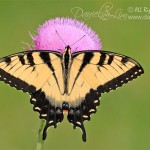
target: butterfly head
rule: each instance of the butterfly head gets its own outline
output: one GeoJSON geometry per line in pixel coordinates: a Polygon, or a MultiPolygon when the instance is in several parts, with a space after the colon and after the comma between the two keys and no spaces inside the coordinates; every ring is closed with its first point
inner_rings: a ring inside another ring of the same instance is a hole
{"type": "Polygon", "coordinates": [[[68,44],[65,48],[64,53],[65,54],[71,55],[71,48],[68,44]]]}
{"type": "Polygon", "coordinates": [[[65,48],[65,50],[71,50],[71,48],[68,44],[65,48]]]}

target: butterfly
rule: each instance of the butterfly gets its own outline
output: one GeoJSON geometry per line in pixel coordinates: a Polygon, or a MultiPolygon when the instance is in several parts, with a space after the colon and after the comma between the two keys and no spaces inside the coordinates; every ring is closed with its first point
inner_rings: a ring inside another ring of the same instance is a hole
{"type": "Polygon", "coordinates": [[[50,126],[54,126],[56,128],[58,123],[62,122],[64,117],[64,112],[67,112],[67,118],[69,122],[73,124],[74,128],[79,127],[82,131],[82,140],[86,142],[86,132],[84,126],[84,120],[90,120],[90,115],[97,112],[97,108],[100,104],[100,98],[102,93],[108,92],[122,86],[124,84],[131,80],[132,80],[144,73],[144,71],[140,64],[132,58],[114,52],[99,50],[101,51],[93,50],[80,51],[71,53],[71,47],[66,45],[64,52],[51,51],[41,50],[43,51],[35,50],[26,51],[7,56],[0,59],[0,80],[21,91],[26,92],[30,94],[30,101],[33,106],[34,111],[39,112],[41,119],[45,119],[46,123],[43,132],[43,140],[46,140],[47,130],[50,126]]]}

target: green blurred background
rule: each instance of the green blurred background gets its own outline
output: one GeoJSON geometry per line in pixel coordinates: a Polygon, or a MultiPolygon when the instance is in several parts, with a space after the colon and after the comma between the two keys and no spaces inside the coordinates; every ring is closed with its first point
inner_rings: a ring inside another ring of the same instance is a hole
{"type": "MultiPolygon", "coordinates": [[[[98,108],[98,112],[92,116],[91,122],[85,122],[85,126],[87,131],[87,142],[83,143],[81,139],[81,133],[80,129],[74,130],[71,124],[67,121],[66,116],[62,123],[58,125],[58,129],[51,128],[49,129],[47,138],[44,145],[44,150],[56,150],[60,149],[65,150],[117,150],[150,150],[150,97],[149,99],[150,88],[149,84],[150,80],[150,55],[150,20],[126,19],[108,17],[108,20],[104,20],[94,16],[87,19],[78,16],[78,19],[83,21],[91,27],[100,37],[103,45],[103,49],[125,54],[138,60],[145,70],[145,74],[136,80],[108,94],[102,95],[101,104],[98,108]]],[[[22,41],[32,44],[32,42],[28,32],[35,33],[38,26],[44,23],[47,19],[58,17],[68,17],[75,18],[75,15],[70,10],[75,7],[79,7],[88,12],[99,11],[107,1],[83,1],[76,0],[72,1],[45,1],[47,0],[35,1],[27,0],[21,1],[5,1],[0,0],[0,57],[15,53],[23,50],[24,45],[22,41]]],[[[36,146],[38,129],[40,124],[39,114],[32,110],[32,106],[29,101],[29,95],[20,92],[0,82],[0,150],[34,150],[36,146]]],[[[110,14],[114,14],[120,8],[123,14],[134,15],[150,15],[144,12],[128,12],[128,8],[131,7],[134,9],[137,7],[150,7],[150,1],[120,1],[108,1],[113,4],[113,8],[110,10],[110,14]]]]}

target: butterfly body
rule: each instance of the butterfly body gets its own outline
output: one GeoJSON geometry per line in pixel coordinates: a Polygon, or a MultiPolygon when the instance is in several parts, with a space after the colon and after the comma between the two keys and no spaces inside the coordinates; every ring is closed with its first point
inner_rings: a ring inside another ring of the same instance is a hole
{"type": "Polygon", "coordinates": [[[62,64],[64,72],[64,86],[65,84],[64,94],[68,94],[68,82],[69,72],[72,60],[71,49],[69,45],[67,46],[66,46],[65,50],[62,55],[62,64]]]}
{"type": "Polygon", "coordinates": [[[83,133],[82,136],[83,141],[86,141],[86,134],[84,126],[84,120],[90,120],[91,114],[96,112],[97,108],[100,104],[100,98],[102,93],[108,92],[115,89],[132,80],[144,73],[143,69],[139,63],[133,59],[124,55],[118,54],[113,52],[92,50],[82,51],[71,53],[71,49],[68,45],[62,53],[54,51],[50,51],[42,50],[43,51],[33,50],[19,53],[4,57],[0,59],[0,80],[21,91],[26,92],[30,94],[30,101],[33,106],[34,111],[40,112],[40,118],[46,120],[46,124],[43,133],[43,139],[47,138],[46,137],[47,129],[51,126],[57,127],[58,123],[63,121],[64,116],[63,112],[67,112],[67,118],[69,122],[73,124],[74,128],[78,127],[81,128],[83,133]]]}

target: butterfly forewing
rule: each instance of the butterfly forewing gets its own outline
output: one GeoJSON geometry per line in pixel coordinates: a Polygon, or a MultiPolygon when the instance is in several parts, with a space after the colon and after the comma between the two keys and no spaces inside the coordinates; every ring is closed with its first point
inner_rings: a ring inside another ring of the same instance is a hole
{"type": "MultiPolygon", "coordinates": [[[[83,68],[81,67],[80,69],[82,68],[82,72],[81,75],[87,74],[85,75],[88,76],[88,80],[92,80],[93,84],[94,83],[98,80],[98,85],[96,88],[100,87],[101,86],[103,88],[104,92],[107,92],[116,88],[144,73],[143,69],[138,62],[137,62],[133,59],[129,57],[115,53],[106,51],[88,51],[84,52],[79,52],[74,54],[74,59],[80,61],[81,61],[81,66],[83,66],[83,64],[85,64],[83,68]],[[87,59],[87,60],[84,58],[88,58],[88,55],[90,59],[87,59]],[[91,58],[91,53],[93,53],[92,57],[91,58]],[[93,79],[93,75],[94,77],[96,79],[93,79]]],[[[91,88],[95,89],[95,85],[91,88]]],[[[100,92],[103,93],[103,91],[100,92]]]]}

